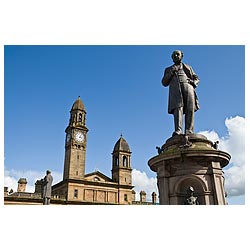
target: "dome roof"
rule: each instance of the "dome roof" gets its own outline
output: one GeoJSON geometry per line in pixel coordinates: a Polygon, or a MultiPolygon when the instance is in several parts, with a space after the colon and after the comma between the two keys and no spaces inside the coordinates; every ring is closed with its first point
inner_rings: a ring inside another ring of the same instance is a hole
{"type": "Polygon", "coordinates": [[[83,110],[81,111],[85,110],[82,100],[81,101],[80,96],[78,96],[78,98],[74,103],[71,110],[83,110]]]}
{"type": "Polygon", "coordinates": [[[117,151],[121,151],[128,152],[130,153],[130,149],[128,144],[124,138],[123,139],[122,134],[120,138],[118,141],[117,141],[114,147],[114,148],[113,152],[117,151]]]}
{"type": "Polygon", "coordinates": [[[27,184],[27,182],[26,178],[20,178],[18,182],[20,184],[27,184]]]}

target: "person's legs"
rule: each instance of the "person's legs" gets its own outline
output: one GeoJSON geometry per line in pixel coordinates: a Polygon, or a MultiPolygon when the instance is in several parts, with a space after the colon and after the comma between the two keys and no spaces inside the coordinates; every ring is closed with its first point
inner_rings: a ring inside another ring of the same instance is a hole
{"type": "Polygon", "coordinates": [[[185,133],[186,135],[191,134],[195,133],[194,132],[194,112],[193,110],[191,111],[186,111],[185,118],[185,133]]]}
{"type": "Polygon", "coordinates": [[[173,134],[174,135],[180,135],[182,132],[183,116],[183,107],[178,107],[180,108],[176,108],[174,111],[174,122],[175,130],[173,134]]]}
{"type": "Polygon", "coordinates": [[[43,205],[50,205],[50,198],[46,197],[44,197],[43,200],[43,205]]]}

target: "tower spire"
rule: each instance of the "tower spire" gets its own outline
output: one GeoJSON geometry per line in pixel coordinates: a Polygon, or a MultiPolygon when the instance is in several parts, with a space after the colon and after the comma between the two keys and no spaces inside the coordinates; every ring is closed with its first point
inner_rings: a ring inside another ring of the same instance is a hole
{"type": "Polygon", "coordinates": [[[131,174],[132,170],[130,160],[131,156],[131,152],[129,146],[127,142],[122,136],[122,133],[119,139],[116,143],[113,150],[112,157],[112,179],[120,184],[125,185],[131,185],[132,183],[132,178],[131,174]]]}

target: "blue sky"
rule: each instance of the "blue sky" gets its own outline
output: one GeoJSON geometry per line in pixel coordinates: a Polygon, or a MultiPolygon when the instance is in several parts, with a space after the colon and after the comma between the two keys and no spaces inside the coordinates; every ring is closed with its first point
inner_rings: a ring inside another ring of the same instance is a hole
{"type": "MultiPolygon", "coordinates": [[[[80,96],[87,111],[88,142],[87,149],[86,174],[97,169],[107,175],[111,176],[111,155],[115,142],[119,139],[121,132],[129,144],[132,152],[132,167],[146,174],[149,178],[157,176],[148,168],[147,161],[157,153],[155,147],[163,144],[171,135],[173,131],[173,117],[167,113],[168,93],[168,88],[164,88],[161,84],[164,68],[172,64],[171,54],[174,49],[181,49],[184,53],[183,62],[191,65],[200,79],[200,83],[196,90],[200,103],[201,109],[195,113],[195,132],[204,131],[214,131],[222,138],[229,136],[225,122],[226,118],[235,117],[245,117],[245,69],[244,46],[204,46],[169,46],[134,46],[130,45],[108,46],[4,46],[4,109],[5,113],[4,118],[5,139],[4,144],[5,169],[18,171],[25,174],[29,171],[44,172],[49,169],[57,173],[63,173],[65,129],[69,120],[69,112],[74,101],[80,96]]],[[[244,195],[233,199],[233,204],[244,204],[244,195]]]]}
{"type": "MultiPolygon", "coordinates": [[[[167,101],[168,89],[161,86],[160,81],[165,67],[172,63],[170,56],[172,50],[177,48],[184,50],[184,62],[191,65],[201,80],[197,90],[201,108],[196,114],[195,132],[203,131],[213,139],[220,139],[219,147],[225,149],[233,155],[230,169],[224,171],[233,190],[239,190],[239,184],[244,187],[242,179],[245,157],[241,152],[245,151],[244,120],[245,115],[244,101],[249,108],[248,98],[244,98],[244,87],[248,96],[249,90],[248,84],[244,85],[244,47],[237,46],[179,46],[175,44],[200,45],[245,45],[246,59],[246,69],[249,69],[249,12],[247,1],[210,1],[205,3],[201,1],[165,1],[161,0],[151,1],[133,0],[119,1],[112,0],[72,1],[17,1],[13,0],[0,2],[0,45],[0,73],[2,81],[2,88],[0,101],[2,109],[2,124],[0,133],[4,139],[4,146],[1,152],[2,165],[15,182],[22,175],[35,179],[38,174],[43,176],[46,168],[51,168],[54,174],[62,172],[64,153],[64,131],[68,122],[70,109],[75,99],[80,95],[87,109],[88,142],[86,172],[91,172],[96,166],[105,174],[110,175],[111,161],[111,151],[121,132],[129,143],[132,152],[132,165],[140,174],[146,172],[140,183],[148,182],[156,176],[147,167],[147,159],[156,154],[155,146],[164,143],[165,139],[171,135],[173,128],[173,119],[167,112],[167,101]],[[106,45],[141,44],[152,45],[173,44],[177,46],[154,46],[134,47],[132,51],[124,50],[111,53],[112,49],[98,53],[89,49],[81,52],[74,48],[75,52],[59,49],[37,50],[10,48],[9,52],[5,45],[20,45],[62,44],[66,45],[91,44],[106,45]]],[[[27,237],[36,239],[38,222],[41,230],[60,237],[65,234],[65,226],[69,228],[77,228],[82,224],[81,230],[67,230],[67,238],[81,238],[84,234],[91,246],[94,242],[103,248],[112,231],[112,237],[124,243],[124,237],[120,230],[114,230],[115,218],[123,217],[122,223],[123,231],[133,231],[133,243],[139,240],[142,247],[149,248],[162,247],[163,242],[152,238],[164,239],[168,235],[171,243],[186,248],[191,236],[185,232],[181,235],[183,240],[179,242],[180,234],[175,233],[187,218],[182,206],[141,206],[137,207],[119,206],[104,206],[72,207],[64,206],[59,208],[54,206],[49,208],[28,206],[2,206],[3,245],[11,241],[13,246],[27,237]],[[23,228],[14,236],[17,240],[13,241],[13,232],[20,223],[23,228]],[[37,221],[48,221],[52,221],[51,227],[37,221]],[[72,215],[72,208],[74,215],[81,214],[75,221],[72,215]],[[163,225],[168,225],[162,230],[156,230],[163,225]]],[[[220,237],[213,237],[214,244],[222,249],[249,245],[246,226],[250,224],[248,220],[248,203],[246,198],[246,206],[205,207],[201,206],[187,210],[191,218],[203,218],[204,225],[214,228],[219,224],[228,230],[220,230],[220,237]]],[[[204,245],[204,230],[197,230],[197,223],[188,223],[189,231],[196,233],[197,246],[204,245]]],[[[53,246],[72,247],[79,248],[79,241],[62,241],[63,245],[52,237],[47,243],[53,246]]],[[[233,204],[244,204],[244,194],[230,199],[233,204]]],[[[26,243],[26,249],[34,249],[34,242],[30,241],[26,243]]],[[[108,248],[115,249],[117,245],[108,244],[108,248]]],[[[246,83],[249,82],[249,70],[246,74],[246,83]]],[[[250,110],[246,108],[246,121],[250,110]]]]}

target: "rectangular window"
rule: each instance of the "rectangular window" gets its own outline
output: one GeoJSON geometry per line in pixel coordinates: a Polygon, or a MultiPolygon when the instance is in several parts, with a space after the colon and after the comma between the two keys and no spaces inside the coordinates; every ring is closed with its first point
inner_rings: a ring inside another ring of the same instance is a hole
{"type": "Polygon", "coordinates": [[[76,188],[74,191],[74,198],[78,198],[78,190],[76,188]]]}
{"type": "Polygon", "coordinates": [[[127,201],[127,194],[124,194],[124,201],[127,201]]]}

